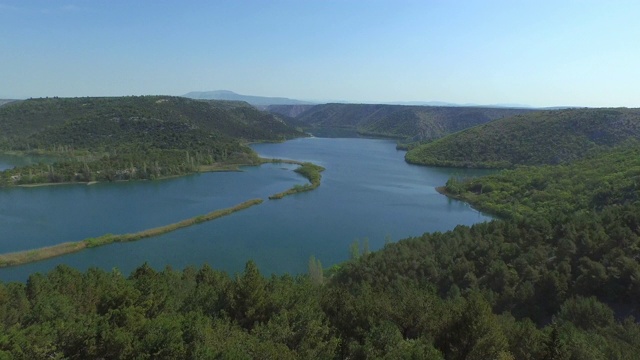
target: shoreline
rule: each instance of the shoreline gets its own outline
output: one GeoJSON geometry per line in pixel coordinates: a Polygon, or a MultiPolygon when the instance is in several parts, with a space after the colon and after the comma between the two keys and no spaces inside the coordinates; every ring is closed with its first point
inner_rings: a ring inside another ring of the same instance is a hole
{"type": "MultiPolygon", "coordinates": [[[[119,234],[107,234],[93,238],[87,238],[79,241],[62,243],[50,246],[8,253],[0,254],[0,268],[22,265],[78,252],[82,250],[119,242],[129,242],[161,235],[204,222],[213,220],[248,208],[263,203],[263,199],[252,199],[229,208],[219,209],[206,214],[200,215],[174,223],[140,231],[135,233],[119,234]]],[[[321,172],[326,169],[313,163],[287,159],[267,158],[259,158],[259,163],[241,164],[232,164],[221,166],[200,167],[198,172],[242,172],[241,166],[258,166],[268,163],[278,164],[279,163],[299,165],[294,171],[306,178],[310,183],[303,185],[297,185],[285,191],[269,196],[269,200],[280,199],[289,195],[313,190],[320,186],[321,172]]],[[[71,185],[78,185],[83,184],[88,186],[100,183],[98,180],[88,182],[72,182],[27,184],[17,185],[17,187],[30,188],[48,186],[71,185]]],[[[195,174],[195,173],[171,176],[154,179],[161,180],[195,174]]],[[[137,180],[122,180],[116,182],[125,182],[137,180]]]]}
{"type": "MultiPolygon", "coordinates": [[[[189,173],[159,177],[154,179],[144,179],[122,180],[111,181],[114,183],[120,182],[141,181],[148,181],[163,180],[182,177],[200,173],[215,172],[242,172],[241,166],[259,166],[266,163],[282,163],[293,164],[302,166],[304,162],[286,159],[264,158],[259,158],[259,163],[242,163],[209,165],[203,165],[199,166],[197,171],[189,173]]],[[[15,187],[28,188],[32,188],[50,186],[73,185],[93,185],[106,182],[108,183],[108,181],[91,181],[87,182],[81,181],[65,181],[67,182],[47,183],[21,184],[8,186],[0,186],[0,188],[10,188],[15,187]]]]}
{"type": "Polygon", "coordinates": [[[300,174],[308,180],[310,184],[300,185],[296,185],[289,189],[279,193],[269,196],[269,200],[276,200],[281,199],[287,196],[295,194],[314,190],[315,189],[320,186],[321,180],[321,172],[325,170],[325,168],[314,164],[309,162],[301,163],[300,167],[294,170],[296,172],[300,174]]]}
{"type": "Polygon", "coordinates": [[[213,220],[221,217],[226,216],[262,203],[263,199],[252,199],[228,208],[218,209],[206,214],[197,216],[174,223],[134,233],[114,235],[112,234],[107,234],[94,238],[89,238],[75,242],[67,242],[51,246],[9,253],[0,254],[0,268],[5,267],[16,266],[48,259],[77,252],[86,249],[111,244],[117,242],[126,242],[135,241],[164,234],[190,226],[213,220]]]}
{"type": "Polygon", "coordinates": [[[469,205],[473,209],[479,212],[489,215],[494,218],[500,220],[504,220],[508,219],[494,212],[489,209],[484,209],[466,198],[449,193],[446,189],[446,186],[439,186],[434,188],[438,193],[447,197],[448,198],[463,202],[469,205]]]}

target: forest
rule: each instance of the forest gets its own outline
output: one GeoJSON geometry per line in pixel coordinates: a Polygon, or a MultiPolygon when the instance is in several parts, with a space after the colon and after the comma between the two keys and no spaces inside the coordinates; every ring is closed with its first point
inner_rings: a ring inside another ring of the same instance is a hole
{"type": "Polygon", "coordinates": [[[245,143],[255,141],[278,141],[307,135],[288,126],[277,116],[261,112],[245,103],[222,101],[202,101],[176,97],[157,96],[110,98],[61,98],[31,99],[8,104],[0,108],[0,150],[27,155],[46,155],[59,159],[53,163],[44,163],[6,170],[0,173],[0,186],[49,183],[107,181],[149,179],[192,173],[204,168],[208,170],[232,164],[259,164],[259,158],[245,143]]]}
{"type": "MultiPolygon", "coordinates": [[[[378,251],[351,249],[352,259],[325,269],[313,256],[309,262],[309,275],[262,275],[254,262],[248,262],[243,273],[231,275],[206,265],[179,270],[168,267],[160,271],[144,264],[130,274],[93,269],[82,272],[61,265],[47,274],[33,273],[26,283],[0,283],[0,358],[27,359],[63,358],[146,359],[306,358],[339,359],[636,359],[640,351],[640,326],[635,318],[640,310],[640,143],[624,138],[563,163],[521,167],[478,178],[451,178],[440,191],[498,216],[493,221],[415,237],[388,244],[378,251]]],[[[313,183],[320,178],[320,168],[308,166],[299,170],[313,183]]]]}
{"type": "Polygon", "coordinates": [[[532,112],[496,120],[429,142],[418,145],[406,154],[406,160],[411,163],[423,165],[453,167],[498,168],[509,168],[521,165],[537,165],[570,163],[609,149],[629,139],[640,139],[640,109],[601,108],[599,109],[570,109],[532,112]]]}

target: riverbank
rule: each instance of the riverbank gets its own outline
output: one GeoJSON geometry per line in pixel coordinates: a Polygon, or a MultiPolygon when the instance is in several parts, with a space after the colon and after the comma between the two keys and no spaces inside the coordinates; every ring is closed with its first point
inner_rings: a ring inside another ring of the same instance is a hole
{"type": "Polygon", "coordinates": [[[463,202],[469,205],[473,209],[477,211],[491,216],[497,219],[501,219],[503,220],[507,218],[502,215],[498,214],[490,208],[484,208],[480,206],[475,202],[471,199],[461,196],[453,194],[447,191],[446,186],[440,186],[435,188],[437,192],[447,197],[448,198],[463,202]]]}
{"type": "MultiPolygon", "coordinates": [[[[293,164],[302,166],[304,163],[300,161],[284,159],[259,158],[257,164],[256,162],[246,163],[220,163],[209,165],[203,165],[199,166],[197,171],[188,173],[164,176],[153,179],[116,180],[114,182],[142,181],[163,180],[182,177],[199,173],[212,172],[241,172],[243,166],[259,166],[266,163],[282,163],[293,164]]],[[[100,183],[102,181],[91,181],[87,182],[79,181],[68,181],[64,182],[50,182],[14,185],[6,187],[17,186],[15,187],[32,188],[48,186],[73,185],[92,185],[100,183]]]]}
{"type": "Polygon", "coordinates": [[[87,248],[91,248],[105,245],[117,242],[128,242],[156,236],[168,233],[183,228],[219,218],[248,208],[262,203],[263,199],[252,199],[229,208],[221,209],[202,215],[194,217],[175,223],[134,233],[117,235],[108,234],[95,238],[90,238],[76,242],[68,242],[52,246],[0,255],[0,267],[16,266],[69,254],[80,251],[87,248]]]}

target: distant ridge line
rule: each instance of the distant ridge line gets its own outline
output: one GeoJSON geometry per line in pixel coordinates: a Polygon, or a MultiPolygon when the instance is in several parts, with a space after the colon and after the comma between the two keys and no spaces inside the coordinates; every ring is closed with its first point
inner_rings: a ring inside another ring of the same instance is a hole
{"type": "Polygon", "coordinates": [[[244,101],[254,106],[261,107],[265,107],[271,105],[312,105],[317,103],[281,97],[268,97],[239,94],[228,90],[217,90],[215,91],[194,91],[183,95],[183,97],[202,100],[223,100],[244,101]]]}

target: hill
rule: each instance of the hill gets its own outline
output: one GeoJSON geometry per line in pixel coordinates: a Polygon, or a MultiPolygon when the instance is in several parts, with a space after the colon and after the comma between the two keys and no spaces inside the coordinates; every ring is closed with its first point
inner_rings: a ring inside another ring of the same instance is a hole
{"type": "MultiPolygon", "coordinates": [[[[436,139],[451,133],[496,119],[533,111],[528,109],[513,109],[491,108],[411,106],[374,104],[325,104],[315,106],[297,115],[295,119],[310,128],[344,128],[353,129],[364,135],[390,136],[410,141],[429,140],[436,139]]],[[[277,111],[283,111],[282,107],[277,111]]]]}
{"type": "Polygon", "coordinates": [[[225,163],[252,163],[258,160],[256,154],[243,143],[250,141],[277,141],[306,135],[286,125],[278,116],[258,111],[246,103],[222,101],[202,101],[178,97],[158,96],[113,98],[62,98],[32,99],[3,106],[0,110],[0,150],[45,153],[65,160],[53,165],[33,165],[29,167],[4,171],[4,185],[11,185],[12,181],[19,184],[46,182],[140,179],[183,174],[196,171],[199,167],[225,163]]]}
{"type": "Polygon", "coordinates": [[[131,119],[135,118],[156,119],[162,121],[178,121],[188,123],[207,131],[216,131],[228,136],[250,141],[265,140],[279,140],[303,135],[286,125],[279,117],[259,111],[244,102],[216,101],[197,101],[180,97],[160,96],[142,96],[140,97],[91,98],[59,98],[31,99],[3,106],[0,110],[0,139],[22,138],[70,122],[88,120],[131,119]]]}
{"type": "Polygon", "coordinates": [[[615,146],[631,138],[640,139],[640,109],[570,109],[534,112],[497,120],[459,132],[433,142],[421,145],[409,151],[406,155],[406,160],[410,163],[439,166],[503,168],[519,165],[555,164],[566,163],[583,158],[601,150],[615,146]]]}
{"type": "Polygon", "coordinates": [[[4,99],[0,99],[0,106],[4,106],[3,105],[13,102],[18,101],[20,100],[4,99]]]}
{"type": "Polygon", "coordinates": [[[309,102],[281,97],[267,97],[238,94],[234,92],[226,90],[218,90],[216,91],[204,91],[190,92],[182,96],[189,98],[205,100],[220,100],[243,101],[257,107],[265,107],[271,105],[296,105],[313,104],[309,102]]]}
{"type": "Polygon", "coordinates": [[[295,118],[306,111],[312,108],[317,105],[312,105],[308,104],[308,105],[303,104],[301,105],[271,105],[267,106],[265,110],[271,113],[283,115],[291,118],[295,118]]]}

